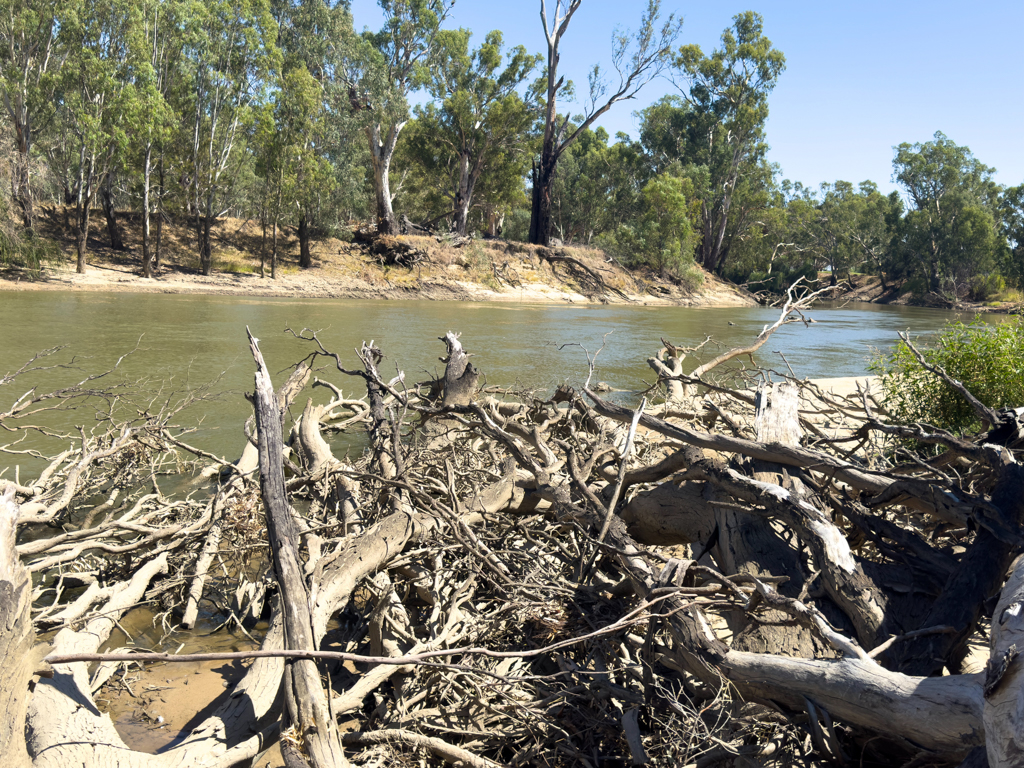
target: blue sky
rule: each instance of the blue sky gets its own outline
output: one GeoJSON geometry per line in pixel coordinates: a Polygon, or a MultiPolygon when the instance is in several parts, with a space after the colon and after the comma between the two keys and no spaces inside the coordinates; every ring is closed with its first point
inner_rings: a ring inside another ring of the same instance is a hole
{"type": "MultiPolygon", "coordinates": [[[[925,142],[939,129],[958,144],[967,145],[979,160],[997,169],[996,180],[1005,185],[1024,184],[1024,2],[1002,0],[972,4],[939,1],[804,2],[800,0],[763,2],[673,3],[663,0],[664,13],[675,11],[685,18],[680,43],[696,43],[710,53],[735,14],[750,9],[763,15],[765,35],[786,55],[787,67],[771,97],[767,132],[771,160],[781,166],[782,176],[814,187],[821,182],[874,180],[884,192],[892,188],[892,147],[902,142],[925,142]]],[[[610,38],[614,27],[636,28],[645,3],[633,1],[584,0],[563,39],[560,70],[584,93],[587,72],[595,62],[610,70],[610,38]]],[[[489,29],[501,29],[507,45],[524,44],[530,52],[546,52],[538,1],[458,0],[446,26],[471,28],[477,45],[489,29]]],[[[654,80],[632,101],[617,104],[600,122],[612,135],[621,130],[635,137],[639,131],[633,113],[675,89],[666,80],[654,80]]],[[[353,0],[352,8],[356,29],[380,27],[381,11],[372,0],[353,0]]]]}

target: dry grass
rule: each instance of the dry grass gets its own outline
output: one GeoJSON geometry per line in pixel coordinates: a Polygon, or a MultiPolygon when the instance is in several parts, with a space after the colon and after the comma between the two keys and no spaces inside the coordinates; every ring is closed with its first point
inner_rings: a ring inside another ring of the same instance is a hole
{"type": "MultiPolygon", "coordinates": [[[[311,241],[312,268],[300,271],[308,286],[319,280],[346,284],[358,291],[385,292],[398,288],[403,296],[421,294],[446,298],[489,298],[514,291],[532,293],[532,300],[578,300],[581,294],[593,300],[616,300],[613,293],[635,297],[654,296],[654,301],[699,301],[704,294],[724,293],[710,278],[704,288],[697,291],[677,282],[665,282],[653,273],[626,270],[599,249],[572,245],[552,251],[562,258],[561,262],[545,258],[543,247],[517,242],[482,240],[459,240],[442,236],[398,236],[392,238],[396,244],[413,247],[422,256],[411,266],[384,265],[380,257],[372,255],[366,244],[331,237],[311,241]],[[564,260],[568,257],[584,265],[585,269],[564,260]]],[[[263,246],[266,272],[270,275],[270,233],[264,246],[262,230],[258,221],[223,217],[212,228],[213,274],[235,276],[233,284],[242,290],[257,290],[247,279],[260,276],[260,253],[263,246]]],[[[110,246],[102,210],[93,211],[88,248],[87,265],[128,274],[141,272],[142,250],[142,218],[140,213],[120,212],[117,218],[126,250],[116,252],[110,246]]],[[[165,217],[161,227],[159,273],[188,280],[201,273],[194,222],[182,217],[165,217]]],[[[68,213],[61,206],[40,206],[39,232],[65,255],[65,269],[74,269],[75,243],[68,213]]],[[[278,276],[299,275],[299,241],[294,227],[286,226],[279,230],[277,268],[278,276]]],[[[154,243],[158,234],[155,219],[150,227],[154,243]]]]}

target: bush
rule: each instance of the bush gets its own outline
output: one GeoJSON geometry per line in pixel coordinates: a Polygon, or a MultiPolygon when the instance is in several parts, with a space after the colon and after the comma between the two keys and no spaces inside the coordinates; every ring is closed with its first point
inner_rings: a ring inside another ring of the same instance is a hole
{"type": "Polygon", "coordinates": [[[62,263],[63,259],[60,250],[53,242],[32,233],[20,230],[16,224],[5,222],[0,227],[0,268],[20,268],[26,270],[32,277],[38,277],[46,265],[56,265],[62,263]]]}
{"type": "Polygon", "coordinates": [[[970,286],[970,294],[973,301],[983,302],[991,300],[1005,292],[1007,287],[1004,278],[997,274],[990,273],[983,275],[976,275],[971,279],[970,286]]]}
{"type": "MultiPolygon", "coordinates": [[[[940,366],[952,377],[962,382],[972,394],[991,408],[1024,406],[1024,323],[1019,319],[992,325],[976,317],[970,324],[950,323],[942,330],[935,343],[920,350],[930,364],[940,366]]],[[[907,345],[901,342],[887,355],[878,355],[869,368],[881,378],[885,406],[895,419],[905,423],[924,422],[953,431],[966,431],[979,427],[977,419],[964,398],[934,375],[922,369],[907,345]]]]}
{"type": "Polygon", "coordinates": [[[758,292],[764,291],[774,294],[785,294],[788,288],[800,278],[804,278],[807,284],[813,285],[817,282],[818,276],[816,267],[808,262],[789,264],[785,263],[777,264],[770,275],[763,271],[758,270],[743,276],[726,275],[735,282],[746,284],[751,291],[758,292]]]}
{"type": "Polygon", "coordinates": [[[510,241],[525,242],[529,241],[529,236],[531,212],[529,209],[517,208],[511,214],[506,217],[502,233],[503,238],[510,241]]]}

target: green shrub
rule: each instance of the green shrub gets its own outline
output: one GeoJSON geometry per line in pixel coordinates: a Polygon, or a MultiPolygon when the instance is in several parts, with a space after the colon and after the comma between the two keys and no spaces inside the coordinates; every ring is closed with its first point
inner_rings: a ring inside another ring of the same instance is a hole
{"type": "Polygon", "coordinates": [[[33,277],[39,277],[45,265],[55,265],[63,262],[63,256],[59,248],[52,242],[30,232],[19,231],[16,225],[2,225],[0,229],[0,267],[10,267],[26,269],[33,277]]]}
{"type": "Polygon", "coordinates": [[[1007,287],[1005,280],[1001,275],[990,273],[982,275],[975,275],[970,282],[970,294],[973,301],[983,302],[991,300],[1005,292],[1007,287]]]}
{"type": "Polygon", "coordinates": [[[734,280],[734,282],[745,283],[750,290],[756,292],[764,291],[774,294],[785,294],[788,288],[800,278],[804,277],[806,284],[816,284],[818,275],[816,267],[808,262],[788,263],[777,264],[771,274],[758,270],[752,272],[743,279],[734,280]]]}
{"type": "MultiPolygon", "coordinates": [[[[991,408],[1024,406],[1024,324],[1020,319],[990,325],[977,317],[969,325],[958,322],[947,324],[933,344],[923,348],[915,344],[930,364],[940,366],[952,377],[962,382],[973,395],[991,408]]],[[[938,378],[921,367],[906,344],[901,341],[889,354],[877,356],[869,368],[881,378],[885,407],[895,419],[903,423],[924,422],[953,431],[968,431],[979,427],[976,417],[964,398],[938,378]]]]}

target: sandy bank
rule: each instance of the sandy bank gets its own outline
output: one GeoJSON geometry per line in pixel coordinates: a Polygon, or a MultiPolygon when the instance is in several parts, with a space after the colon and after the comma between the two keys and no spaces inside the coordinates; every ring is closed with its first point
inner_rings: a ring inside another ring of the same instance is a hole
{"type": "Polygon", "coordinates": [[[628,294],[628,301],[612,294],[589,296],[566,287],[540,282],[523,283],[520,287],[502,287],[497,289],[469,281],[440,277],[425,277],[397,280],[370,280],[331,274],[326,270],[291,271],[272,280],[252,273],[219,273],[207,277],[178,270],[168,270],[156,278],[144,279],[131,268],[113,265],[91,266],[83,276],[70,269],[48,269],[40,279],[31,279],[26,276],[0,277],[0,291],[78,291],[258,296],[265,297],[464,301],[549,304],[630,303],[643,306],[751,306],[756,302],[739,290],[718,281],[709,281],[704,291],[696,295],[673,294],[667,291],[661,295],[628,294]]]}

